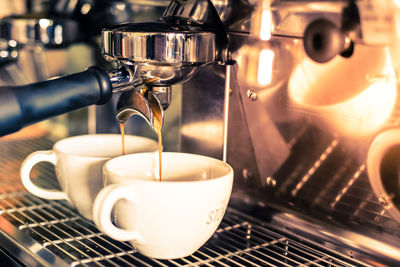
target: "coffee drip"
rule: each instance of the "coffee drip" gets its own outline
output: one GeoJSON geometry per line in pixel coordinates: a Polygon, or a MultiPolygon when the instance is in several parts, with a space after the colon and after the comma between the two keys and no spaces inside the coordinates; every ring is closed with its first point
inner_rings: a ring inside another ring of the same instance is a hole
{"type": "Polygon", "coordinates": [[[122,155],[125,155],[125,134],[124,123],[130,116],[135,115],[139,115],[145,119],[149,124],[157,135],[158,139],[159,161],[159,180],[162,181],[162,152],[163,148],[162,141],[163,111],[163,108],[157,98],[153,96],[152,92],[149,90],[149,86],[145,85],[143,89],[139,90],[133,90],[125,93],[132,95],[128,98],[123,98],[133,100],[130,102],[124,102],[123,104],[118,103],[117,107],[118,111],[117,118],[120,123],[120,128],[122,143],[122,155]],[[118,108],[122,105],[124,108],[118,108]],[[144,106],[146,109],[142,110],[144,106]],[[128,106],[127,103],[131,103],[128,106]]]}
{"type": "MultiPolygon", "coordinates": [[[[162,120],[161,113],[158,113],[155,117],[155,125],[154,130],[156,133],[158,137],[158,141],[159,161],[159,179],[161,182],[162,178],[162,152],[163,148],[162,141],[162,135],[161,131],[162,127],[162,120]]],[[[125,155],[125,134],[124,123],[120,123],[120,128],[122,143],[122,155],[125,155]]]]}
{"type": "Polygon", "coordinates": [[[159,179],[161,182],[162,178],[162,152],[163,148],[162,141],[162,135],[161,131],[162,127],[162,114],[159,109],[158,111],[157,108],[158,107],[152,107],[153,112],[154,116],[154,130],[156,133],[158,137],[158,141],[159,161],[159,179]]]}
{"type": "Polygon", "coordinates": [[[125,155],[125,134],[124,123],[120,123],[120,129],[122,145],[122,155],[125,155]]]}

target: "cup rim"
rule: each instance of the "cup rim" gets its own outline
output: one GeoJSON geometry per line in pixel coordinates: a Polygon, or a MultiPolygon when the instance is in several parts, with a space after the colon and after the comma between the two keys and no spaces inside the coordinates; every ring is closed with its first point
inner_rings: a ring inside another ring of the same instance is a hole
{"type": "MultiPolygon", "coordinates": [[[[158,180],[133,179],[132,181],[143,183],[169,184],[176,184],[184,182],[185,183],[206,183],[218,180],[225,179],[233,179],[234,173],[233,169],[228,163],[216,158],[208,156],[198,154],[181,152],[162,152],[162,157],[170,155],[183,155],[191,157],[208,158],[206,159],[211,160],[219,164],[225,168],[227,168],[227,172],[222,175],[208,179],[202,180],[189,180],[185,181],[179,180],[162,180],[161,182],[158,180]]],[[[138,157],[149,156],[153,157],[155,152],[140,152],[142,153],[137,153],[118,156],[108,160],[103,166],[103,174],[110,173],[116,176],[120,177],[124,175],[122,175],[113,171],[108,168],[109,165],[121,158],[138,157]]]]}
{"type": "MultiPolygon", "coordinates": [[[[60,145],[66,142],[68,142],[74,139],[79,139],[92,137],[99,138],[121,138],[121,134],[86,134],[82,135],[79,135],[67,137],[59,140],[53,145],[53,151],[63,154],[67,154],[70,156],[80,157],[84,158],[105,159],[109,159],[114,157],[111,156],[89,156],[83,155],[79,153],[69,153],[64,151],[60,149],[60,145]]],[[[150,153],[153,153],[158,150],[158,145],[156,141],[150,138],[141,136],[125,134],[125,140],[128,139],[134,139],[138,140],[149,141],[149,144],[152,143],[154,150],[150,153]]],[[[148,153],[146,152],[137,152],[140,153],[148,153]]]]}

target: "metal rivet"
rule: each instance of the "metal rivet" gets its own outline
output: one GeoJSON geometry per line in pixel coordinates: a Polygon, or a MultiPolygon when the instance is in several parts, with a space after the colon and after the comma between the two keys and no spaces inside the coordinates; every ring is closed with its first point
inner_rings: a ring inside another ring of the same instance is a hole
{"type": "Polygon", "coordinates": [[[252,101],[255,101],[257,99],[257,95],[255,91],[251,90],[248,90],[247,93],[248,98],[252,101]]]}

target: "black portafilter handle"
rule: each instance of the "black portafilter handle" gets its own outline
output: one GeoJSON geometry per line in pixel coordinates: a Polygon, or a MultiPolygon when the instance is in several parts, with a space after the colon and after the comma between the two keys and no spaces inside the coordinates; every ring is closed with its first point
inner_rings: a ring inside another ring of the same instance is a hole
{"type": "Polygon", "coordinates": [[[23,127],[52,117],[95,104],[103,104],[110,100],[112,95],[112,86],[108,74],[104,71],[96,67],[91,67],[85,71],[59,78],[27,85],[11,87],[0,87],[0,136],[15,132],[23,127]]]}
{"type": "Polygon", "coordinates": [[[335,24],[330,21],[326,19],[321,18],[314,21],[309,24],[306,28],[304,32],[304,37],[303,41],[306,54],[313,60],[319,63],[326,63],[345,50],[345,35],[335,24]]]}

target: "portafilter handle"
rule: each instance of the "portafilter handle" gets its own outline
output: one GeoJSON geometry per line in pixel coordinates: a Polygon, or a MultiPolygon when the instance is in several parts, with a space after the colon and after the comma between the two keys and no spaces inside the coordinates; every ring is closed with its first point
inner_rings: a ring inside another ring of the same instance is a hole
{"type": "Polygon", "coordinates": [[[112,85],[107,73],[96,67],[91,67],[85,71],[56,79],[46,81],[22,86],[6,87],[0,87],[0,136],[5,135],[17,131],[23,127],[46,119],[51,117],[65,113],[94,104],[103,104],[110,100],[112,95],[112,85]]]}
{"type": "Polygon", "coordinates": [[[154,118],[156,114],[160,114],[161,126],[163,119],[163,105],[158,98],[164,94],[158,91],[158,95],[149,89],[145,92],[138,89],[143,82],[140,77],[135,76],[132,69],[128,67],[123,67],[113,70],[108,73],[96,67],[91,67],[85,71],[56,79],[20,86],[4,87],[0,87],[0,136],[15,132],[28,125],[59,115],[95,104],[99,105],[104,104],[110,100],[113,93],[122,92],[117,109],[118,114],[117,119],[121,122],[133,115],[140,115],[146,119],[150,126],[154,129],[154,118]],[[125,110],[123,117],[121,111],[125,110]]]}
{"type": "Polygon", "coordinates": [[[46,119],[95,104],[99,105],[104,104],[110,100],[113,93],[133,90],[143,83],[141,78],[135,77],[131,68],[122,67],[108,73],[96,67],[91,67],[85,71],[67,76],[22,86],[0,87],[0,136],[12,133],[17,131],[23,127],[46,119]]]}

